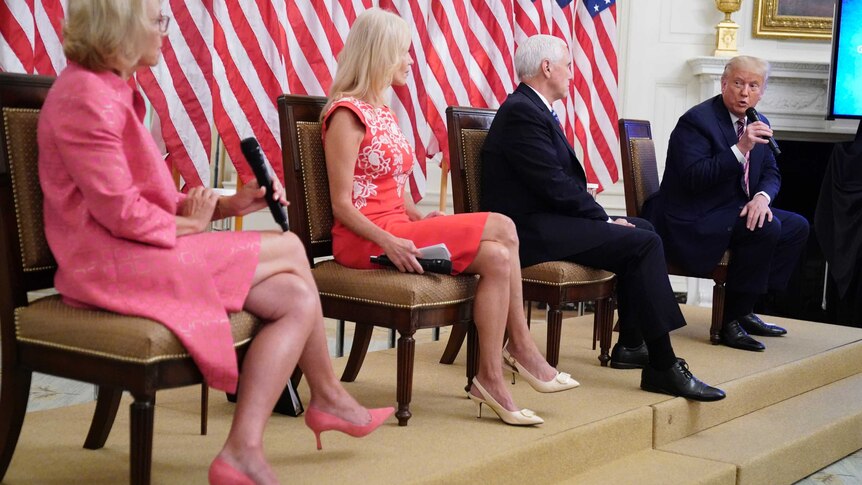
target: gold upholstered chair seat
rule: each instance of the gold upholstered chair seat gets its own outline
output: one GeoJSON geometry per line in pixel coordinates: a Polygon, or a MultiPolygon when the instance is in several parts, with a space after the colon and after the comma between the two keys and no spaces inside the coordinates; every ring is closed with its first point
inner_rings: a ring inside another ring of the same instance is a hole
{"type": "Polygon", "coordinates": [[[455,303],[467,302],[473,299],[478,281],[477,277],[469,274],[455,277],[427,272],[423,274],[403,273],[393,269],[381,269],[363,270],[348,268],[332,260],[316,264],[312,271],[321,297],[366,303],[393,308],[413,309],[441,307],[455,303]]]}
{"type": "Polygon", "coordinates": [[[565,261],[551,261],[530,266],[522,269],[522,280],[536,284],[550,286],[585,285],[613,280],[616,276],[611,272],[565,261]]]}
{"type": "MultiPolygon", "coordinates": [[[[41,346],[61,349],[69,352],[103,357],[113,360],[140,363],[152,363],[166,360],[187,359],[191,356],[176,336],[165,325],[152,320],[93,309],[78,308],[65,304],[59,295],[52,295],[37,300],[15,310],[15,331],[18,342],[30,346],[41,346]]],[[[257,329],[260,320],[248,312],[239,312],[230,316],[232,334],[237,347],[251,340],[257,329]]]]}

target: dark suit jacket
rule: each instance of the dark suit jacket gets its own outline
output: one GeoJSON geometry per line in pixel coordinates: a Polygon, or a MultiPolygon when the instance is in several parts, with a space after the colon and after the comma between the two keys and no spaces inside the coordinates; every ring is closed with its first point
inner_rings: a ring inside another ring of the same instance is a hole
{"type": "MultiPolygon", "coordinates": [[[[734,125],[720,95],[689,109],[679,120],[670,137],[664,174],[659,191],[644,204],[642,216],[651,221],[662,237],[667,258],[695,275],[707,276],[714,268],[729,245],[733,226],[739,217],[739,212],[749,200],[742,187],[743,168],[730,148],[738,142],[734,125]]],[[[751,195],[764,191],[774,200],[780,188],[780,176],[774,156],[766,144],[757,144],[749,154],[749,186],[751,195]]],[[[761,116],[761,120],[768,124],[768,120],[761,116]]]]}
{"type": "Polygon", "coordinates": [[[531,88],[522,83],[504,102],[495,116],[481,153],[482,160],[481,209],[506,214],[515,221],[520,241],[521,264],[527,266],[547,261],[560,260],[579,252],[596,247],[611,237],[602,224],[587,231],[580,222],[588,220],[607,221],[608,215],[586,190],[586,176],[572,148],[559,125],[545,105],[531,88]]]}

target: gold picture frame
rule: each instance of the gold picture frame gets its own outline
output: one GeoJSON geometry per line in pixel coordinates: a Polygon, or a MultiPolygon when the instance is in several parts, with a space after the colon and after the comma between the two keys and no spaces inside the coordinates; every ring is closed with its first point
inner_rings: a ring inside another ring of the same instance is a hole
{"type": "Polygon", "coordinates": [[[754,37],[788,39],[831,40],[832,32],[834,0],[755,0],[753,31],[754,37]]]}

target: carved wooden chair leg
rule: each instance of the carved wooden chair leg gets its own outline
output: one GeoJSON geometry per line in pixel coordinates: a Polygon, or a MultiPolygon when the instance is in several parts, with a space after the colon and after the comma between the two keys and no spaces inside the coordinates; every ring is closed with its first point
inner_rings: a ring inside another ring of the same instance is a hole
{"type": "Polygon", "coordinates": [[[526,319],[528,328],[530,328],[531,324],[532,302],[528,300],[525,301],[526,307],[526,319]]]}
{"type": "Polygon", "coordinates": [[[720,342],[720,332],[723,325],[722,321],[725,301],[725,283],[716,281],[713,290],[712,315],[712,319],[710,331],[710,342],[714,345],[718,345],[720,342]]]}
{"type": "Polygon", "coordinates": [[[409,408],[412,397],[413,372],[415,352],[415,341],[413,336],[415,331],[414,329],[409,333],[401,333],[397,343],[397,387],[396,391],[398,404],[398,408],[396,414],[399,426],[406,426],[412,415],[409,408]]]}
{"type": "Polygon", "coordinates": [[[31,372],[21,369],[11,368],[5,365],[2,374],[2,392],[0,392],[0,448],[0,481],[5,475],[15,450],[26,412],[27,403],[29,396],[31,377],[31,372]]]}
{"type": "Polygon", "coordinates": [[[201,383],[201,410],[200,433],[202,435],[207,435],[208,415],[208,402],[209,388],[206,383],[201,383]]]}
{"type": "Polygon", "coordinates": [[[562,304],[558,302],[554,304],[549,303],[547,320],[548,326],[547,333],[546,354],[546,358],[548,362],[552,367],[556,367],[559,361],[559,357],[561,341],[562,315],[562,304]]]}
{"type": "Polygon", "coordinates": [[[355,326],[353,343],[346,366],[341,378],[342,382],[353,382],[356,378],[365,358],[371,339],[373,331],[373,325],[364,323],[356,322],[355,326]]]}
{"type": "Polygon", "coordinates": [[[613,309],[611,299],[606,298],[596,301],[596,318],[599,323],[600,352],[599,359],[602,367],[607,366],[610,359],[610,345],[612,337],[613,323],[613,309]]]}
{"type": "Polygon", "coordinates": [[[97,403],[90,429],[84,444],[84,448],[93,450],[100,449],[104,446],[111,430],[119,407],[122,394],[122,389],[103,386],[100,386],[98,392],[97,403]]]}
{"type": "Polygon", "coordinates": [[[440,363],[449,365],[453,363],[459,352],[463,344],[467,331],[465,325],[456,323],[451,328],[450,336],[445,349],[440,359],[440,363]]]}
{"type": "Polygon", "coordinates": [[[149,485],[151,478],[152,452],[154,417],[155,396],[154,395],[135,396],[135,400],[130,406],[130,483],[134,485],[149,485]]]}

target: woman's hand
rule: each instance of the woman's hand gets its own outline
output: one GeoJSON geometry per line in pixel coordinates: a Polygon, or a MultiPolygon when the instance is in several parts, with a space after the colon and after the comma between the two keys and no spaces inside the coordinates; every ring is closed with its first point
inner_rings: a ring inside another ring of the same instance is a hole
{"type": "Polygon", "coordinates": [[[177,217],[177,235],[182,235],[198,233],[204,231],[212,220],[213,216],[219,197],[211,188],[195,187],[190,189],[186,197],[179,208],[179,213],[177,217]]]}
{"type": "MultiPolygon", "coordinates": [[[[252,180],[247,184],[243,185],[237,193],[232,196],[224,198],[219,206],[221,209],[217,215],[220,218],[239,216],[245,215],[263,208],[267,205],[265,198],[266,194],[266,189],[259,186],[256,180],[252,180]]],[[[286,199],[284,188],[278,179],[273,179],[273,200],[278,201],[281,205],[286,206],[290,204],[286,199]]]]}
{"type": "Polygon", "coordinates": [[[423,217],[423,219],[430,219],[436,217],[441,217],[446,215],[444,212],[437,210],[430,212],[423,217]]]}
{"type": "Polygon", "coordinates": [[[390,234],[390,236],[381,246],[387,256],[393,263],[399,271],[423,274],[424,270],[419,264],[416,258],[420,255],[419,251],[411,240],[399,238],[390,234]]]}

